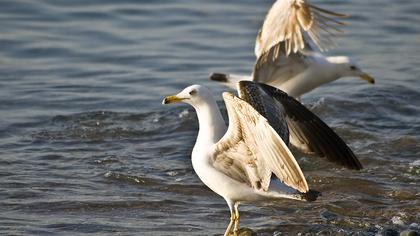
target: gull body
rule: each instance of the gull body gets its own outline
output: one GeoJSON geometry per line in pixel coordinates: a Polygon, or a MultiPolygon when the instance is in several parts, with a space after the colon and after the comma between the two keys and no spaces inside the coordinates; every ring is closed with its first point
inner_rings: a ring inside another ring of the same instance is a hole
{"type": "Polygon", "coordinates": [[[304,0],[278,0],[273,5],[268,13],[256,39],[255,48],[256,61],[252,75],[242,75],[219,73],[210,74],[210,80],[221,82],[230,87],[234,87],[237,82],[243,80],[264,83],[275,87],[298,99],[303,95],[322,85],[344,77],[358,77],[372,84],[376,81],[370,76],[362,71],[350,58],[343,56],[327,57],[311,47],[311,43],[322,51],[329,49],[334,43],[332,36],[342,32],[337,26],[345,25],[334,18],[346,17],[344,15],[319,8],[308,3],[304,0]]]}
{"type": "Polygon", "coordinates": [[[192,165],[195,172],[203,183],[213,191],[225,199],[232,210],[235,201],[255,201],[261,198],[260,194],[256,192],[251,188],[245,184],[230,178],[221,172],[215,169],[211,163],[213,162],[214,146],[223,136],[227,132],[227,127],[217,105],[215,100],[208,89],[199,85],[195,85],[187,88],[176,97],[186,97],[190,96],[188,91],[196,91],[200,95],[195,97],[194,101],[190,99],[183,100],[194,107],[199,121],[199,130],[195,144],[191,155],[192,165]]]}
{"type": "MultiPolygon", "coordinates": [[[[306,53],[305,58],[306,62],[302,62],[302,66],[286,66],[283,64],[277,65],[273,63],[269,65],[267,64],[264,70],[257,71],[260,75],[258,76],[259,80],[258,81],[275,87],[285,92],[296,99],[300,99],[301,96],[311,91],[324,84],[329,83],[344,77],[359,77],[365,80],[369,83],[375,83],[374,79],[360,69],[350,58],[343,56],[336,56],[326,57],[320,53],[312,52],[314,53],[306,53]]],[[[255,75],[244,75],[232,74],[214,73],[210,75],[210,79],[214,81],[220,82],[229,87],[235,89],[236,85],[239,81],[254,81],[256,77],[255,75]]]]}
{"type": "MultiPolygon", "coordinates": [[[[193,168],[200,180],[214,192],[221,196],[227,201],[229,206],[233,207],[233,203],[242,201],[249,202],[263,200],[267,198],[296,198],[293,196],[274,191],[263,191],[254,189],[243,183],[230,178],[216,169],[212,165],[215,149],[214,145],[220,140],[227,131],[227,127],[221,114],[214,98],[207,88],[199,85],[192,85],[176,96],[179,97],[189,97],[187,91],[197,91],[198,96],[196,95],[194,100],[188,99],[183,101],[193,106],[196,111],[199,122],[199,130],[195,144],[191,155],[193,168]]],[[[274,190],[284,190],[288,187],[280,188],[278,183],[272,187],[274,190]],[[274,186],[278,187],[275,189],[274,186]]]]}
{"type": "MultiPolygon", "coordinates": [[[[244,183],[239,182],[231,178],[214,168],[212,164],[215,151],[215,144],[220,141],[227,131],[227,127],[216,102],[210,91],[206,87],[198,85],[191,85],[175,96],[181,98],[183,102],[193,106],[196,112],[199,123],[199,130],[195,144],[191,156],[193,169],[199,177],[201,181],[213,191],[221,196],[231,203],[239,201],[255,201],[265,199],[268,197],[296,198],[294,195],[285,195],[279,192],[263,191],[253,189],[244,183]],[[195,95],[190,95],[192,90],[195,95]]],[[[283,190],[288,189],[276,183],[274,190],[283,190]]]]}
{"type": "Polygon", "coordinates": [[[253,109],[251,105],[229,93],[224,93],[223,95],[228,111],[230,124],[227,128],[216,103],[208,88],[198,85],[191,85],[176,95],[165,98],[162,104],[167,104],[181,101],[193,106],[196,111],[199,122],[199,132],[191,155],[193,169],[203,183],[213,191],[224,198],[228,205],[231,213],[231,219],[224,235],[230,235],[231,229],[234,223],[234,235],[238,232],[239,213],[238,207],[241,202],[252,202],[278,198],[286,198],[298,200],[314,200],[318,195],[310,191],[300,168],[287,146],[272,127],[268,123],[266,119],[253,109]],[[271,179],[272,171],[283,183],[271,179]],[[253,132],[249,130],[255,130],[256,137],[252,137],[253,132]],[[254,147],[258,142],[267,142],[254,147]],[[304,195],[309,193],[315,196],[304,195]]]}
{"type": "Polygon", "coordinates": [[[238,207],[241,202],[251,202],[282,198],[307,201],[314,201],[320,193],[310,190],[302,171],[288,147],[290,141],[294,140],[303,146],[303,150],[318,152],[329,160],[353,169],[361,168],[360,164],[352,152],[336,134],[318,118],[297,101],[281,91],[269,86],[253,82],[241,81],[238,85],[239,98],[225,91],[223,95],[229,118],[228,128],[210,91],[205,87],[198,85],[189,86],[176,95],[167,97],[163,100],[163,104],[182,102],[189,104],[195,108],[199,122],[199,131],[191,156],[193,169],[203,183],[216,193],[224,198],[228,205],[231,213],[231,219],[224,235],[229,235],[234,223],[234,235],[238,230],[239,214],[238,207]],[[277,178],[271,178],[273,173],[277,178]]]}

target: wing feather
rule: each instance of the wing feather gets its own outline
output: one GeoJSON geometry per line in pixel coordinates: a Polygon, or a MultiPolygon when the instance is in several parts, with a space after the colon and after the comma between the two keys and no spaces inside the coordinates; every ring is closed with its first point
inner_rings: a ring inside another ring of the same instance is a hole
{"type": "Polygon", "coordinates": [[[269,124],[266,118],[259,114],[251,105],[239,98],[229,93],[223,93],[223,97],[227,108],[229,119],[229,127],[227,132],[215,146],[214,159],[213,165],[220,171],[235,179],[246,179],[246,183],[254,188],[267,190],[270,182],[272,172],[285,184],[302,192],[308,192],[308,186],[305,178],[301,170],[294,157],[284,142],[273,128],[269,124]],[[239,177],[234,175],[230,168],[223,168],[218,162],[225,159],[229,159],[233,166],[241,168],[243,174],[239,177]]]}
{"type": "MultiPolygon", "coordinates": [[[[258,58],[269,51],[273,47],[281,42],[285,42],[286,50],[285,49],[286,56],[305,47],[303,32],[307,32],[309,37],[321,51],[328,50],[330,45],[331,37],[341,32],[337,27],[345,24],[335,19],[346,17],[346,15],[323,9],[307,3],[305,0],[277,0],[268,12],[264,22],[258,34],[255,47],[255,53],[258,58]],[[331,32],[329,29],[333,29],[331,32]]],[[[277,58],[278,54],[273,56],[277,58]]]]}
{"type": "MultiPolygon", "coordinates": [[[[326,124],[318,117],[299,102],[282,91],[280,90],[265,84],[261,84],[249,81],[242,81],[238,83],[241,90],[257,91],[256,87],[262,89],[265,93],[274,98],[277,102],[281,103],[282,108],[285,110],[287,124],[289,129],[290,137],[290,143],[302,152],[314,154],[323,157],[332,162],[339,164],[348,168],[358,170],[363,168],[361,164],[353,152],[341,138],[326,124]]],[[[269,119],[270,122],[276,122],[271,120],[269,119]]]]}
{"type": "MultiPolygon", "coordinates": [[[[290,79],[298,75],[310,67],[309,61],[313,59],[313,52],[308,45],[304,50],[300,50],[287,56],[286,57],[285,48],[286,50],[285,42],[282,42],[277,45],[273,47],[265,54],[258,58],[254,66],[253,73],[253,81],[263,83],[269,84],[276,87],[286,82],[290,79]]],[[[300,43],[305,44],[303,41],[300,43]]]]}

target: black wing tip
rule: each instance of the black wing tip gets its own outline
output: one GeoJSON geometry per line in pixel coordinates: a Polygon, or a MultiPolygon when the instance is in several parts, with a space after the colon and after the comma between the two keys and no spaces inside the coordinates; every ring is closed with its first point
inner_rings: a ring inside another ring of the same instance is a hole
{"type": "Polygon", "coordinates": [[[365,168],[363,166],[358,159],[351,150],[349,147],[348,149],[345,153],[345,155],[338,155],[340,156],[335,155],[331,156],[331,155],[328,156],[323,153],[322,154],[314,152],[315,153],[308,153],[302,152],[298,150],[298,152],[300,152],[304,154],[314,155],[315,156],[319,156],[326,159],[331,163],[333,163],[338,166],[351,170],[358,171],[359,171],[365,168]]]}
{"type": "Polygon", "coordinates": [[[363,166],[359,163],[352,164],[342,163],[342,161],[334,160],[330,160],[331,162],[336,164],[337,165],[341,166],[350,170],[359,171],[363,169],[363,166]]]}
{"type": "Polygon", "coordinates": [[[225,83],[228,82],[229,78],[229,75],[228,74],[220,73],[212,73],[209,75],[209,79],[214,81],[219,82],[225,83]]]}
{"type": "Polygon", "coordinates": [[[358,157],[354,157],[354,162],[355,162],[354,164],[350,166],[345,166],[348,168],[353,170],[357,170],[359,171],[363,169],[364,168],[362,164],[361,164],[357,158],[358,157]]]}
{"type": "Polygon", "coordinates": [[[321,192],[314,190],[309,189],[309,191],[305,193],[300,193],[303,200],[308,201],[306,202],[311,202],[316,201],[319,196],[322,196],[321,192]]]}
{"type": "Polygon", "coordinates": [[[345,167],[351,170],[355,170],[359,171],[363,169],[363,166],[357,157],[354,153],[349,146],[347,146],[345,142],[337,135],[341,140],[340,140],[346,149],[347,149],[345,154],[347,155],[343,155],[348,157],[344,158],[340,158],[343,160],[347,160],[346,162],[342,163],[341,164],[345,167]]]}

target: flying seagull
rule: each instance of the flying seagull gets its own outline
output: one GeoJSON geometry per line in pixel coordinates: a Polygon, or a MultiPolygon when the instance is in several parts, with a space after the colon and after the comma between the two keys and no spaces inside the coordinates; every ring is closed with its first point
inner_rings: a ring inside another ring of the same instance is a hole
{"type": "Polygon", "coordinates": [[[369,75],[361,70],[348,56],[335,56],[327,57],[313,48],[311,42],[321,51],[328,50],[334,43],[333,36],[342,32],[338,27],[344,24],[336,19],[346,17],[345,15],[326,10],[307,3],[307,0],[277,0],[269,11],[256,39],[255,49],[256,61],[252,75],[242,75],[218,73],[212,73],[209,79],[220,82],[230,87],[234,88],[237,82],[243,80],[254,81],[269,84],[282,90],[296,99],[323,84],[328,83],[343,77],[358,77],[372,84],[376,81],[369,75]]]}
{"type": "MultiPolygon", "coordinates": [[[[229,127],[226,126],[215,100],[210,92],[206,87],[198,85],[189,86],[176,95],[166,97],[162,103],[167,104],[182,102],[192,105],[196,111],[199,121],[199,130],[196,142],[192,152],[192,164],[195,171],[203,183],[226,200],[230,210],[231,216],[229,224],[224,235],[230,235],[233,226],[233,232],[237,235],[239,224],[239,216],[238,205],[243,202],[251,202],[282,198],[306,201],[315,201],[320,192],[310,190],[302,171],[288,147],[289,143],[289,130],[297,129],[299,134],[308,140],[321,139],[316,145],[328,154],[335,155],[337,151],[344,152],[351,151],[340,138],[318,118],[297,101],[281,91],[269,86],[249,81],[240,81],[238,85],[239,98],[228,92],[223,93],[223,98],[225,102],[229,118],[229,127]],[[304,137],[308,130],[313,136],[304,137]],[[323,143],[324,135],[328,138],[327,143],[323,143]],[[272,178],[273,173],[278,179],[272,178]]],[[[338,163],[356,169],[362,168],[360,163],[354,155],[346,156],[338,156],[334,158],[345,158],[341,160],[332,160],[338,163]]]]}

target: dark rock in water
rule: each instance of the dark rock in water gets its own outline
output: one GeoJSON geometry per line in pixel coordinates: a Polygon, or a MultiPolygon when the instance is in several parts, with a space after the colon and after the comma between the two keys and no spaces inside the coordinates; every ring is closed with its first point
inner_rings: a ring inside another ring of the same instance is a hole
{"type": "Polygon", "coordinates": [[[409,229],[412,230],[420,230],[420,225],[416,223],[412,223],[411,225],[410,223],[409,229]]]}
{"type": "Polygon", "coordinates": [[[420,234],[417,232],[413,230],[404,230],[406,231],[402,231],[400,234],[400,236],[420,236],[420,234]]]}
{"type": "Polygon", "coordinates": [[[399,236],[399,234],[396,230],[392,229],[387,229],[383,230],[380,234],[380,235],[385,236],[399,236]]]}
{"type": "Polygon", "coordinates": [[[326,220],[329,221],[335,220],[339,218],[339,216],[338,215],[331,212],[327,210],[323,210],[321,213],[321,217],[326,220]]]}

